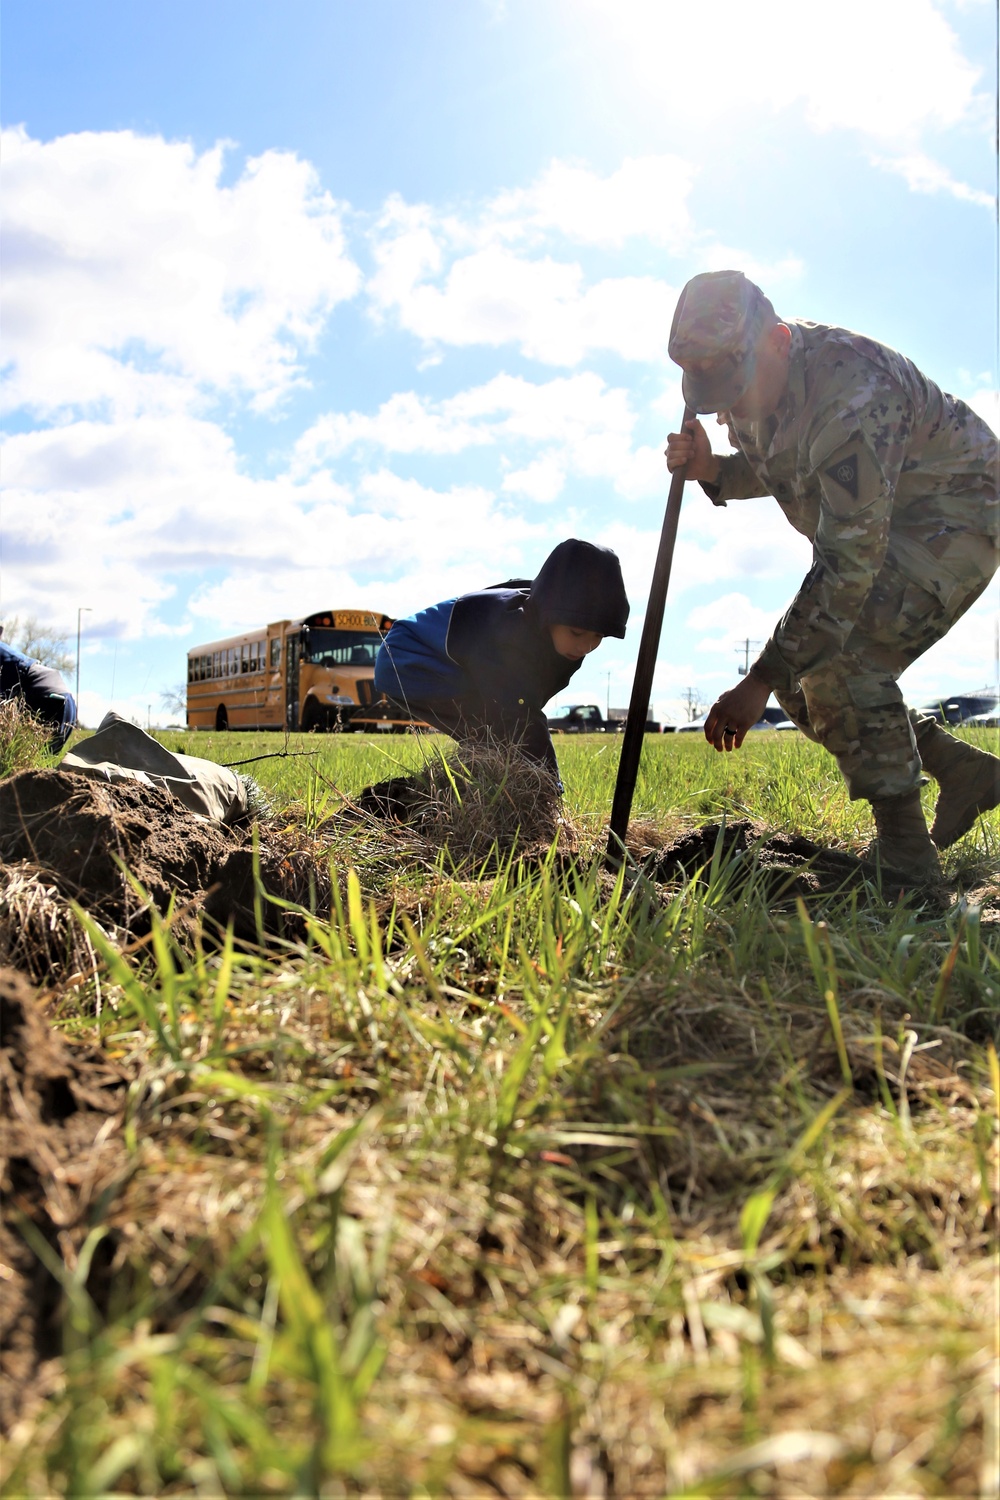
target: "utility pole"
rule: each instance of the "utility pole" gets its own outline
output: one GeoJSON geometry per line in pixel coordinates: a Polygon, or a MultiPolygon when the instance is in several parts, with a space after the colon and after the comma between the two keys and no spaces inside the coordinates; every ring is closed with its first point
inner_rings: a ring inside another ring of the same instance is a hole
{"type": "Polygon", "coordinates": [[[609,669],[607,673],[606,713],[605,717],[609,720],[610,718],[610,681],[611,673],[609,669]]]}
{"type": "Polygon", "coordinates": [[[694,688],[688,687],[683,695],[687,710],[687,721],[692,723],[701,711],[701,705],[698,691],[694,688]]]}
{"type": "Polygon", "coordinates": [[[738,670],[738,674],[742,676],[747,674],[749,670],[749,656],[751,648],[756,648],[762,644],[758,641],[752,641],[747,637],[740,646],[736,648],[738,654],[742,650],[744,657],[744,664],[738,670]]]}
{"type": "Polygon", "coordinates": [[[76,649],[75,698],[77,709],[77,713],[79,716],[79,697],[80,663],[81,621],[82,613],[87,612],[92,612],[91,607],[78,607],[78,614],[77,638],[76,649]]]}

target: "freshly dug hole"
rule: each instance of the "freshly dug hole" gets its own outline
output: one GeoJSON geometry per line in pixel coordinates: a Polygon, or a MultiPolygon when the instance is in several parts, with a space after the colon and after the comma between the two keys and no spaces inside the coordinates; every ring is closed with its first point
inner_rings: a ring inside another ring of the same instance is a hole
{"type": "Polygon", "coordinates": [[[652,850],[631,850],[637,859],[646,859],[650,877],[664,883],[706,874],[717,852],[731,889],[747,884],[754,872],[775,908],[794,904],[795,897],[819,897],[880,885],[882,900],[891,904],[916,887],[900,872],[882,869],[881,877],[873,865],[846,851],[831,849],[796,834],[769,831],[765,825],[746,818],[720,823],[710,823],[684,833],[670,843],[652,850]]]}

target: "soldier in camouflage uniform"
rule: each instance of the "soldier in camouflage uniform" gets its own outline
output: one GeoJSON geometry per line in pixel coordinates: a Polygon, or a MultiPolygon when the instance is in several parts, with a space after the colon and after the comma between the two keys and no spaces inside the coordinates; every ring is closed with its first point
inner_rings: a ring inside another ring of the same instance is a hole
{"type": "Polygon", "coordinates": [[[706,718],[705,735],[719,750],[738,748],[772,691],[791,719],[837,758],[852,799],[867,798],[873,807],[877,836],[871,852],[884,862],[933,881],[940,873],[936,851],[958,840],[980,813],[1000,804],[1000,759],[958,741],[929,717],[908,713],[896,680],[905,668],[944,635],[985,590],[998,567],[998,442],[988,426],[961,401],[944,393],[898,352],[856,333],[795,319],[779,321],[764,293],[738,271],[698,275],[682,290],[673,321],[668,352],[684,369],[684,397],[693,412],[719,412],[737,452],[728,457],[714,456],[700,422],[668,437],[668,468],[685,464],[717,506],[737,498],[773,495],[792,525],[813,543],[813,565],[764,649],[740,685],[721,696],[706,718]],[[924,770],[941,784],[930,835],[919,802],[924,770]]]}

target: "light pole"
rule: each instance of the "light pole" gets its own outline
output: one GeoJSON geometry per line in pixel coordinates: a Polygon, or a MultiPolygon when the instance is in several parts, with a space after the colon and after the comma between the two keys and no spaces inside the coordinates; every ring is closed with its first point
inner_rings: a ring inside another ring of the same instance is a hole
{"type": "Polygon", "coordinates": [[[75,699],[77,707],[77,712],[79,715],[79,696],[80,662],[81,620],[82,612],[92,612],[91,607],[78,607],[78,613],[75,686],[75,699]]]}

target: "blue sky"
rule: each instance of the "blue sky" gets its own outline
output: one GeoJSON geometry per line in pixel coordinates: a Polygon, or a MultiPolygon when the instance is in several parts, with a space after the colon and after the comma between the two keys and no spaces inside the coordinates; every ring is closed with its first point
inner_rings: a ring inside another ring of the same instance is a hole
{"type": "MultiPolygon", "coordinates": [[[[627,703],[667,484],[661,449],[683,406],[665,343],[678,290],[692,273],[731,265],[748,271],[784,313],[855,327],[896,347],[997,425],[996,12],[991,0],[841,0],[834,13],[787,0],[694,7],[657,0],[178,0],[5,0],[3,64],[5,247],[4,456],[0,616],[33,614],[74,636],[83,606],[82,712],[93,723],[106,709],[163,720],[160,691],[182,681],[187,648],[230,631],[334,605],[402,612],[536,567],[559,539],[577,534],[617,548],[634,608],[626,642],[605,642],[562,697],[627,703]]],[[[718,510],[687,487],[653,695],[660,716],[679,717],[689,688],[707,702],[734,680],[742,640],[763,642],[808,567],[808,550],[766,498],[718,510]]],[[[997,594],[993,592],[903,680],[912,702],[994,680],[997,594]]]]}

